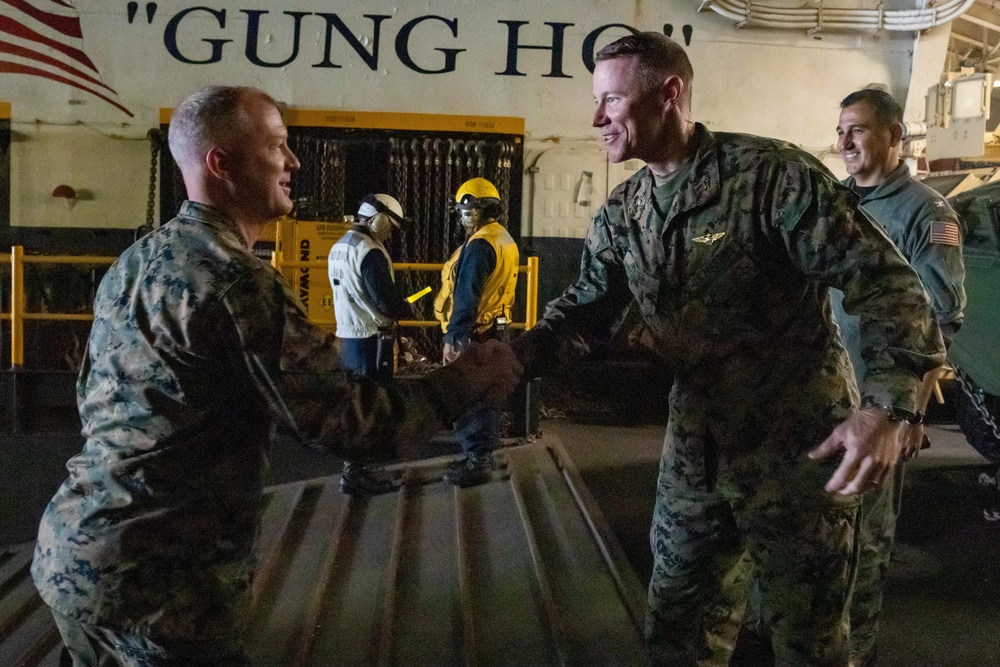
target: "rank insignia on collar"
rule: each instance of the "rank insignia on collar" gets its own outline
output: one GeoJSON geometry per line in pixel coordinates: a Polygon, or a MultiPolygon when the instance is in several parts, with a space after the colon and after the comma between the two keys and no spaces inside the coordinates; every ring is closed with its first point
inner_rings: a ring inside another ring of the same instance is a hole
{"type": "Polygon", "coordinates": [[[693,238],[692,241],[698,243],[710,245],[717,241],[726,235],[726,232],[717,232],[693,238]]]}

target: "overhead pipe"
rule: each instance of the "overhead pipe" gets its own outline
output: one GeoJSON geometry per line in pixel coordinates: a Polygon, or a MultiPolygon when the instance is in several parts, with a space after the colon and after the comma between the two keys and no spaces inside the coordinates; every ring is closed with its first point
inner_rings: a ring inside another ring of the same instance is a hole
{"type": "Polygon", "coordinates": [[[824,30],[921,31],[947,23],[961,16],[974,4],[975,0],[947,0],[935,6],[911,10],[886,10],[880,1],[876,9],[826,8],[821,0],[813,7],[784,7],[758,3],[748,0],[704,0],[699,7],[699,12],[708,9],[737,22],[736,28],[751,27],[804,30],[810,34],[824,30]]]}

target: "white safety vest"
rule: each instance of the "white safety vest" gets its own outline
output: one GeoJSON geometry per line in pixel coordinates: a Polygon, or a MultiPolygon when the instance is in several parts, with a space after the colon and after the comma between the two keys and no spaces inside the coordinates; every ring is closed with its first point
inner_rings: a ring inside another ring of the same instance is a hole
{"type": "Polygon", "coordinates": [[[389,327],[393,320],[376,310],[364,289],[361,274],[361,265],[366,255],[372,251],[382,252],[389,264],[389,269],[394,278],[391,261],[385,248],[372,237],[351,229],[338,241],[332,247],[328,257],[328,274],[332,288],[336,323],[336,335],[341,338],[366,338],[376,335],[379,329],[389,327]]]}

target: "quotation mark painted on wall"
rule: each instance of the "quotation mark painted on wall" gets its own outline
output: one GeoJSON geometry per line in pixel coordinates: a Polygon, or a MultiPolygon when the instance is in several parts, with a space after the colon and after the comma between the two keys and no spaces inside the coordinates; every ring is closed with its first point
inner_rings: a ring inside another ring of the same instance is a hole
{"type": "MultiPolygon", "coordinates": [[[[686,24],[682,26],[682,32],[685,46],[690,46],[693,30],[693,26],[686,24]]],[[[672,37],[673,29],[673,24],[664,24],[662,33],[669,37],[672,37]]]]}
{"type": "MultiPolygon", "coordinates": [[[[127,2],[127,16],[129,24],[132,24],[138,11],[139,2],[127,2]]],[[[145,11],[147,23],[151,24],[156,13],[157,9],[157,4],[153,2],[148,2],[145,6],[145,11]]]]}

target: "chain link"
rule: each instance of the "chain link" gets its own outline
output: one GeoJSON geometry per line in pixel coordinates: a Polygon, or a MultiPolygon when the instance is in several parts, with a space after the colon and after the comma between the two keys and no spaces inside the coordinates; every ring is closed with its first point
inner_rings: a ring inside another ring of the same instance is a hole
{"type": "MultiPolygon", "coordinates": [[[[423,178],[425,192],[421,222],[429,232],[432,216],[431,212],[434,206],[435,193],[433,189],[433,180],[432,140],[425,136],[422,141],[424,173],[423,178]]],[[[418,235],[417,250],[421,259],[426,259],[429,254],[429,233],[418,235]]]]}
{"type": "Polygon", "coordinates": [[[161,139],[161,133],[159,129],[153,127],[147,134],[150,144],[151,159],[145,224],[146,228],[151,230],[153,227],[153,220],[155,208],[155,201],[159,155],[161,139]]]}
{"type": "Polygon", "coordinates": [[[319,187],[318,198],[320,205],[319,207],[321,212],[319,219],[327,220],[331,220],[333,215],[332,207],[332,202],[334,195],[331,188],[331,170],[333,158],[332,141],[328,140],[321,141],[321,157],[319,167],[319,187]]]}
{"type": "Polygon", "coordinates": [[[985,424],[992,430],[993,437],[1000,442],[1000,428],[994,418],[990,413],[986,405],[984,393],[976,388],[969,377],[960,368],[954,368],[955,376],[962,390],[967,396],[985,424]]]}
{"type": "Polygon", "coordinates": [[[400,171],[401,177],[399,195],[399,201],[405,212],[410,210],[409,202],[410,200],[409,193],[409,160],[407,150],[409,142],[401,139],[399,157],[400,171]]]}
{"type": "Polygon", "coordinates": [[[447,154],[445,162],[444,181],[444,207],[442,228],[441,258],[444,262],[450,255],[451,219],[451,203],[454,197],[452,174],[454,163],[454,156],[455,142],[451,139],[447,139],[447,154]]]}
{"type": "Polygon", "coordinates": [[[509,222],[510,175],[510,170],[511,164],[509,156],[513,149],[508,142],[503,141],[499,142],[498,167],[498,172],[499,190],[503,207],[504,220],[509,222]]]}
{"type": "Polygon", "coordinates": [[[340,142],[333,142],[332,152],[333,160],[333,196],[331,216],[331,220],[341,220],[346,213],[345,200],[345,183],[346,155],[340,142]]]}
{"type": "Polygon", "coordinates": [[[400,180],[399,167],[397,155],[398,147],[398,141],[394,138],[390,138],[389,143],[389,193],[394,195],[397,199],[402,204],[401,198],[399,193],[400,187],[400,180]]]}
{"type": "Polygon", "coordinates": [[[447,194],[443,192],[443,176],[444,160],[442,154],[442,149],[445,140],[437,137],[433,142],[433,161],[434,167],[433,171],[432,198],[432,219],[427,221],[428,231],[426,238],[426,261],[435,261],[431,251],[432,243],[430,229],[439,230],[443,233],[446,233],[447,219],[442,215],[447,199],[447,194]]]}

